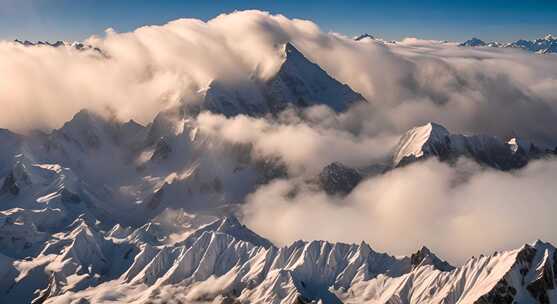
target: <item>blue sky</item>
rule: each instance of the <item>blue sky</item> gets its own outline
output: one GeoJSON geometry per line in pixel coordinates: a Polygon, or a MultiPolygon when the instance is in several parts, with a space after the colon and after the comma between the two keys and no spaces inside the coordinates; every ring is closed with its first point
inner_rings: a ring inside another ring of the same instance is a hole
{"type": "Polygon", "coordinates": [[[0,0],[0,39],[57,40],[81,40],[93,34],[100,34],[109,26],[120,32],[132,30],[142,25],[159,24],[182,17],[191,17],[207,20],[221,13],[244,9],[259,9],[282,14],[292,18],[301,18],[313,20],[325,31],[336,31],[350,36],[365,32],[388,39],[398,39],[410,36],[431,39],[460,41],[475,36],[485,40],[511,41],[521,38],[537,38],[549,33],[557,35],[557,1],[528,0],[456,1],[436,1],[432,0],[412,1],[405,0],[373,1],[350,0],[338,1],[321,0],[275,1],[244,1],[124,0],[0,0]]]}

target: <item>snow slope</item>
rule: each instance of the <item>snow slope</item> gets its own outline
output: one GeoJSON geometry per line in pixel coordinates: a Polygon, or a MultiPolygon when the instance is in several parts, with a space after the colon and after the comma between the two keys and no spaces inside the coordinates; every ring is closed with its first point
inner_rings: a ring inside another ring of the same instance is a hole
{"type": "MultiPolygon", "coordinates": [[[[271,178],[278,169],[271,162],[251,159],[248,146],[227,143],[199,131],[194,120],[177,111],[162,112],[147,126],[104,118],[88,111],[81,111],[60,129],[23,135],[2,131],[0,139],[11,146],[3,151],[0,165],[4,173],[0,181],[0,303],[139,303],[166,302],[177,299],[182,302],[249,303],[304,303],[315,301],[327,303],[496,303],[511,301],[522,303],[555,303],[555,247],[541,242],[516,250],[473,259],[455,269],[424,247],[408,257],[397,257],[375,251],[367,244],[345,244],[320,241],[297,241],[285,247],[279,247],[242,224],[233,214],[246,195],[271,178]]],[[[454,157],[467,156],[489,165],[504,169],[500,156],[523,159],[544,152],[526,140],[515,138],[506,143],[493,137],[453,135],[440,125],[430,123],[413,129],[402,137],[394,158],[399,164],[431,156],[449,160],[454,157]]],[[[362,179],[361,172],[336,162],[325,168],[319,178],[320,187],[332,194],[346,194],[362,179]]]]}
{"type": "MultiPolygon", "coordinates": [[[[345,244],[314,240],[298,241],[281,248],[242,224],[234,215],[246,197],[260,185],[288,174],[279,160],[253,158],[250,145],[232,144],[200,131],[195,119],[182,109],[172,109],[158,114],[146,127],[133,121],[123,122],[83,110],[60,128],[48,132],[36,131],[22,136],[0,128],[0,303],[152,303],[156,302],[273,303],[459,303],[555,303],[556,250],[552,245],[540,242],[515,250],[469,260],[465,265],[455,268],[424,247],[408,257],[397,257],[374,251],[369,244],[345,244]]],[[[356,102],[365,102],[364,97],[334,79],[288,42],[281,49],[282,63],[276,74],[264,81],[254,78],[243,86],[216,79],[202,93],[202,102],[197,110],[207,110],[230,116],[242,114],[257,116],[275,114],[286,108],[325,105],[340,113],[356,102]]],[[[541,148],[525,139],[513,138],[506,142],[492,136],[452,134],[441,125],[430,123],[410,130],[402,137],[389,166],[371,164],[360,170],[334,162],[324,168],[316,180],[320,188],[331,195],[347,195],[367,174],[377,174],[428,157],[437,157],[443,161],[452,161],[459,157],[469,157],[482,164],[504,170],[519,168],[533,158],[544,157],[552,152],[541,148]]],[[[89,49],[82,45],[18,42],[29,47],[71,47],[81,50],[89,49]]]]}
{"type": "Polygon", "coordinates": [[[14,301],[16,296],[22,300],[22,286],[40,289],[30,298],[47,303],[145,303],[169,301],[227,303],[305,303],[316,300],[325,303],[513,303],[553,303],[557,298],[555,291],[555,272],[556,250],[552,245],[539,241],[532,245],[526,245],[519,249],[473,258],[460,267],[454,268],[438,258],[425,247],[409,257],[395,257],[374,251],[366,244],[347,244],[318,241],[305,242],[298,241],[286,247],[256,245],[262,237],[242,239],[238,237],[255,234],[240,225],[233,229],[221,229],[225,222],[237,223],[237,219],[223,218],[209,225],[200,227],[185,240],[174,244],[156,246],[145,240],[135,240],[131,238],[110,238],[81,221],[75,223],[72,232],[59,235],[52,239],[38,257],[28,262],[13,263],[9,258],[2,258],[11,274],[0,279],[0,286],[10,286],[0,297],[1,301],[14,301]]]}

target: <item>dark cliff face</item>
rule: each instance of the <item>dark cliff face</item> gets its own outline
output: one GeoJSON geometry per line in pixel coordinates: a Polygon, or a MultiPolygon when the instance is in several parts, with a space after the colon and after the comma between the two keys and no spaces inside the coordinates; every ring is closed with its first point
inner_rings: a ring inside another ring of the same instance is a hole
{"type": "Polygon", "coordinates": [[[342,163],[335,162],[323,168],[321,172],[318,177],[318,182],[321,188],[331,195],[338,194],[344,195],[350,193],[359,183],[363,178],[359,172],[355,169],[343,165],[342,163]]]}
{"type": "Polygon", "coordinates": [[[9,194],[15,195],[19,194],[20,189],[17,184],[15,178],[12,171],[5,178],[1,188],[0,189],[0,194],[11,193],[9,194]]]}
{"type": "Polygon", "coordinates": [[[419,250],[410,256],[410,261],[413,269],[419,267],[419,266],[430,265],[436,269],[442,271],[450,271],[456,268],[453,266],[437,257],[436,255],[431,252],[428,248],[424,246],[419,250]]]}

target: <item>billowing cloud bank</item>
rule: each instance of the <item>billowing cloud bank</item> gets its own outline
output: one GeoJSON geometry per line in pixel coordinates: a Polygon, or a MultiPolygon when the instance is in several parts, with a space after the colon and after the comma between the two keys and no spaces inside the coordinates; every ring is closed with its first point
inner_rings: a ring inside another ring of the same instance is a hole
{"type": "Polygon", "coordinates": [[[203,130],[232,142],[251,143],[257,156],[282,158],[294,178],[275,182],[261,188],[250,197],[244,209],[248,223],[257,231],[280,243],[300,238],[354,241],[366,240],[379,249],[406,254],[425,243],[455,261],[496,248],[513,247],[536,238],[557,242],[554,222],[556,193],[552,184],[557,167],[553,161],[540,161],[517,173],[487,172],[465,163],[453,168],[433,161],[418,164],[364,181],[347,199],[336,198],[305,188],[299,177],[309,177],[334,160],[353,166],[364,166],[386,159],[403,131],[428,121],[437,121],[452,131],[463,133],[485,133],[502,137],[519,136],[554,147],[557,142],[557,56],[532,54],[518,50],[462,48],[450,43],[409,39],[393,44],[370,40],[356,41],[338,34],[322,32],[314,23],[256,11],[243,11],[219,16],[207,22],[193,19],[180,19],[161,26],[143,27],[129,33],[119,33],[109,30],[102,36],[90,38],[85,42],[103,51],[78,51],[71,48],[27,47],[11,42],[0,42],[0,127],[19,131],[58,127],[80,109],[87,108],[125,120],[132,118],[147,124],[159,111],[184,103],[195,102],[213,78],[239,86],[252,76],[264,80],[272,76],[281,63],[279,45],[289,41],[338,80],[346,83],[370,101],[339,115],[321,107],[308,109],[302,113],[285,113],[275,120],[240,117],[228,119],[217,115],[201,114],[197,120],[203,130]]]}
{"type": "Polygon", "coordinates": [[[453,168],[432,160],[398,170],[364,181],[346,198],[331,197],[322,192],[315,192],[300,187],[291,181],[281,180],[261,188],[249,198],[245,209],[249,226],[280,243],[288,243],[300,238],[308,240],[325,238],[331,240],[350,242],[369,241],[377,249],[397,254],[407,254],[423,245],[429,246],[452,262],[462,262],[473,255],[520,246],[525,242],[541,239],[557,241],[555,222],[557,190],[551,185],[556,177],[557,161],[534,162],[521,171],[513,174],[489,170],[481,172],[465,161],[453,168]],[[273,221],[268,220],[272,214],[273,221]]]}
{"type": "Polygon", "coordinates": [[[103,111],[113,111],[124,119],[133,118],[146,123],[160,110],[182,101],[187,102],[198,97],[197,91],[206,87],[212,79],[242,83],[242,79],[253,76],[264,79],[274,73],[280,64],[278,45],[291,40],[310,59],[318,63],[337,79],[347,83],[371,102],[365,112],[360,109],[344,118],[345,123],[372,133],[388,130],[401,131],[424,121],[435,120],[458,132],[484,132],[502,136],[512,133],[531,138],[548,139],[554,134],[557,102],[554,90],[557,85],[557,61],[553,55],[541,56],[515,50],[460,48],[453,44],[410,39],[394,44],[384,44],[369,40],[357,42],[340,35],[322,32],[314,23],[256,11],[244,11],[219,16],[207,22],[194,19],[180,19],[161,26],[146,26],[129,33],[117,33],[109,29],[103,37],[91,37],[86,42],[103,50],[107,58],[93,51],[79,52],[71,49],[42,47],[27,48],[11,42],[0,42],[0,93],[3,109],[0,119],[0,127],[20,129],[42,126],[52,127],[59,126],[78,110],[85,107],[103,111]]]}

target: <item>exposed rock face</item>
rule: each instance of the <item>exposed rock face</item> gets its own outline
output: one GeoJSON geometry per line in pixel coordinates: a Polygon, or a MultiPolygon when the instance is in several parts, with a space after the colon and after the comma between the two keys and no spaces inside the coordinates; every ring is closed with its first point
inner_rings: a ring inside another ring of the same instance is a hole
{"type": "Polygon", "coordinates": [[[515,303],[514,298],[517,292],[516,288],[509,285],[506,280],[500,280],[496,285],[489,293],[483,296],[474,303],[479,304],[511,304],[515,303]]]}
{"type": "Polygon", "coordinates": [[[255,80],[241,86],[214,80],[206,91],[199,109],[188,108],[188,112],[197,112],[204,110],[229,116],[234,116],[240,114],[259,116],[269,113],[276,114],[290,106],[302,108],[314,105],[325,105],[338,112],[345,111],[350,105],[360,102],[365,102],[365,98],[351,89],[348,85],[341,83],[329,75],[318,65],[310,61],[290,43],[286,43],[282,49],[283,62],[277,73],[267,81],[255,80]]]}
{"type": "Polygon", "coordinates": [[[510,48],[521,49],[526,51],[533,52],[540,54],[544,54],[557,53],[557,38],[549,34],[544,37],[533,40],[526,40],[522,39],[512,42],[508,43],[492,42],[487,43],[477,38],[473,38],[462,43],[458,46],[473,47],[483,47],[506,48],[510,48]]]}
{"type": "Polygon", "coordinates": [[[20,189],[17,184],[14,175],[11,171],[7,177],[5,177],[2,187],[0,189],[0,194],[7,193],[9,193],[13,195],[17,195],[19,193],[20,189]]]}
{"type": "Polygon", "coordinates": [[[362,179],[361,175],[356,169],[350,168],[338,162],[335,162],[323,168],[321,172],[318,177],[318,181],[322,189],[323,189],[329,194],[347,194],[353,190],[359,183],[362,179]]]}
{"type": "Polygon", "coordinates": [[[430,265],[437,269],[441,271],[451,271],[455,268],[445,261],[442,260],[432,253],[428,248],[424,246],[420,250],[410,256],[412,267],[417,268],[426,265],[430,265]]]}
{"type": "Polygon", "coordinates": [[[58,41],[54,42],[44,41],[40,41],[34,42],[27,40],[22,41],[18,39],[15,39],[14,42],[22,45],[26,47],[34,47],[38,46],[39,47],[43,46],[52,47],[56,48],[65,47],[73,49],[80,51],[92,50],[104,56],[106,56],[102,51],[102,50],[96,47],[80,42],[75,41],[70,43],[71,42],[58,41]]]}
{"type": "MultiPolygon", "coordinates": [[[[278,72],[267,84],[270,96],[274,104],[293,104],[300,107],[323,104],[328,106],[338,112],[346,110],[352,103],[366,101],[361,95],[355,92],[348,86],[339,82],[330,76],[320,67],[316,64],[310,61],[298,50],[291,43],[287,43],[284,48],[285,60],[278,72]]],[[[275,106],[277,110],[282,106],[275,106]]]]}
{"type": "Polygon", "coordinates": [[[535,274],[535,278],[527,285],[527,289],[530,293],[539,303],[548,304],[550,303],[549,298],[548,291],[555,289],[556,278],[554,273],[555,259],[555,250],[551,256],[547,250],[544,253],[543,261],[537,268],[535,274]]]}
{"type": "Polygon", "coordinates": [[[538,241],[534,246],[526,245],[519,250],[513,265],[503,277],[490,291],[478,299],[477,303],[529,303],[533,300],[537,303],[549,304],[553,302],[550,299],[556,287],[556,277],[554,273],[556,249],[549,244],[538,241]]]}
{"type": "Polygon", "coordinates": [[[517,169],[525,166],[529,160],[552,155],[552,150],[542,149],[533,144],[514,138],[507,143],[493,136],[483,135],[472,135],[468,136],[457,134],[451,134],[447,129],[440,125],[435,123],[429,123],[425,125],[413,128],[404,134],[396,148],[393,157],[393,167],[402,166],[413,162],[420,159],[425,159],[429,157],[436,157],[442,161],[452,162],[461,157],[467,157],[476,161],[481,164],[501,170],[508,170],[517,169]]]}
{"type": "Polygon", "coordinates": [[[458,45],[460,46],[475,47],[482,46],[486,46],[487,44],[483,41],[479,39],[474,37],[474,38],[468,40],[458,45]]]}
{"type": "Polygon", "coordinates": [[[157,161],[161,161],[167,159],[170,155],[172,151],[171,145],[168,143],[168,139],[164,138],[161,138],[157,143],[155,147],[154,152],[151,158],[151,160],[157,161]]]}

